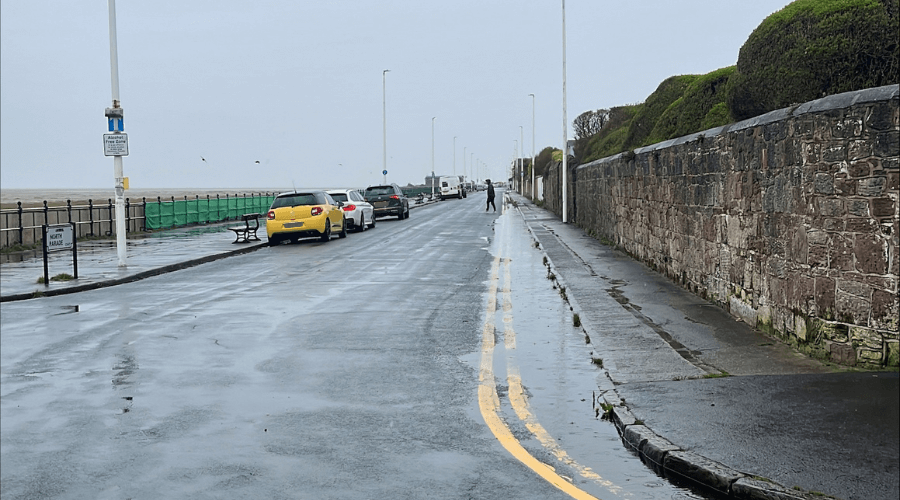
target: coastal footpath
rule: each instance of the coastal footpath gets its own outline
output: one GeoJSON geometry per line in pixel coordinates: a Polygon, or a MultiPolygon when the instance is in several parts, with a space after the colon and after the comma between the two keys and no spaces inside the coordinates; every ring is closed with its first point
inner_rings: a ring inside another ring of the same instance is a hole
{"type": "MultiPolygon", "coordinates": [[[[828,96],[729,125],[674,139],[570,168],[567,186],[568,218],[595,238],[621,249],[691,291],[728,309],[733,315],[793,345],[809,355],[846,365],[873,368],[900,365],[898,282],[898,233],[898,186],[900,175],[900,84],[828,96]]],[[[545,208],[562,215],[561,165],[554,166],[544,180],[545,208]]]]}

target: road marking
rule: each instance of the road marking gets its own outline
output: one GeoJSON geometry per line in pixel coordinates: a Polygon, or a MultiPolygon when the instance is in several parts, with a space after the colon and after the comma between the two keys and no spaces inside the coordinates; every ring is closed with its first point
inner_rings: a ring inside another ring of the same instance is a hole
{"type": "Polygon", "coordinates": [[[494,318],[497,308],[497,295],[501,258],[498,254],[492,264],[486,317],[482,332],[481,362],[480,366],[478,395],[480,411],[488,427],[502,446],[518,460],[555,487],[574,498],[588,500],[597,498],[578,488],[561,476],[550,466],[538,460],[529,453],[514,436],[499,414],[501,409],[493,368],[493,354],[496,344],[494,318]]]}
{"type": "Polygon", "coordinates": [[[516,359],[512,352],[516,347],[516,333],[513,327],[512,284],[512,274],[510,270],[511,258],[501,259],[504,274],[503,287],[503,340],[507,351],[506,362],[506,378],[509,385],[509,402],[519,419],[523,421],[530,432],[556,459],[574,469],[584,478],[594,482],[608,489],[613,493],[617,495],[622,493],[622,488],[603,478],[589,467],[579,464],[562,449],[557,442],[531,412],[525,392],[516,359]]]}
{"type": "Polygon", "coordinates": [[[510,403],[517,416],[522,420],[535,438],[554,456],[561,462],[578,472],[581,476],[606,488],[617,495],[622,493],[622,489],[610,481],[604,479],[590,468],[580,464],[570,457],[552,436],[537,420],[530,410],[515,357],[512,352],[516,347],[516,335],[513,326],[511,292],[512,288],[510,266],[511,259],[501,259],[503,267],[504,277],[503,300],[504,344],[507,350],[507,379],[509,388],[508,392],[510,403]]]}

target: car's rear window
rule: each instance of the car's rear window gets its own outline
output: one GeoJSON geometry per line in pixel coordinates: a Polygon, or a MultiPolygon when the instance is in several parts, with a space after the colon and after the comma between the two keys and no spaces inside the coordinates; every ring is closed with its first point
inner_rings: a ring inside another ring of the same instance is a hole
{"type": "Polygon", "coordinates": [[[347,194],[345,193],[330,193],[331,196],[334,200],[343,202],[348,200],[347,194]]]}
{"type": "Polygon", "coordinates": [[[297,194],[294,194],[276,197],[272,204],[271,209],[286,207],[308,205],[316,205],[320,204],[315,194],[311,193],[302,194],[301,192],[297,194]]]}
{"type": "Polygon", "coordinates": [[[389,186],[377,186],[375,187],[370,187],[366,189],[366,195],[388,195],[395,194],[393,187],[389,186]]]}

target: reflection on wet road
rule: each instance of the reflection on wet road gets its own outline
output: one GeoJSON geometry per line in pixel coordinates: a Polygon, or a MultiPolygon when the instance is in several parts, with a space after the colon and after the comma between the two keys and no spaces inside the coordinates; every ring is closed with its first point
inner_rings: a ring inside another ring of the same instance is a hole
{"type": "Polygon", "coordinates": [[[416,209],[409,220],[384,219],[372,230],[324,243],[313,240],[271,248],[116,287],[2,305],[0,347],[0,496],[12,498],[535,498],[697,498],[662,481],[625,450],[613,426],[596,418],[597,367],[591,363],[591,347],[572,325],[572,313],[547,276],[540,254],[514,210],[499,216],[482,212],[483,197],[472,196],[416,209]]]}
{"type": "Polygon", "coordinates": [[[505,449],[546,481],[573,498],[700,498],[691,492],[674,488],[642,468],[640,462],[616,445],[618,436],[612,426],[597,419],[596,377],[602,374],[591,362],[593,353],[580,329],[574,326],[571,312],[563,298],[565,291],[559,290],[547,276],[541,256],[517,214],[504,211],[495,228],[496,237],[492,246],[493,259],[482,334],[479,382],[479,403],[485,422],[505,449]],[[584,441],[589,436],[597,441],[584,441]]]}

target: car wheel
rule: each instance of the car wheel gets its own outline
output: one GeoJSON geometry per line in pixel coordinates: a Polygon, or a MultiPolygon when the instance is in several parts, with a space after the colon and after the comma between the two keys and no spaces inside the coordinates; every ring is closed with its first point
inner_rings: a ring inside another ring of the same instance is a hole
{"type": "Polygon", "coordinates": [[[405,214],[405,218],[408,219],[410,216],[410,211],[408,207],[409,206],[407,206],[405,214]]]}
{"type": "Polygon", "coordinates": [[[341,230],[339,234],[339,238],[346,238],[348,234],[348,227],[346,219],[345,218],[342,222],[342,226],[341,230]]]}
{"type": "Polygon", "coordinates": [[[267,244],[271,247],[279,245],[281,241],[280,237],[273,235],[273,236],[268,238],[267,244]]]}
{"type": "Polygon", "coordinates": [[[330,220],[326,219],[325,224],[325,228],[323,233],[320,237],[320,241],[325,242],[326,242],[330,241],[331,237],[331,231],[332,233],[330,220]]]}
{"type": "Polygon", "coordinates": [[[376,224],[376,219],[373,214],[373,216],[371,222],[371,223],[369,226],[370,229],[375,228],[376,224]]]}
{"type": "Polygon", "coordinates": [[[366,230],[367,226],[365,220],[365,216],[363,212],[360,217],[360,221],[357,225],[355,229],[356,229],[356,232],[362,232],[366,230]]]}

